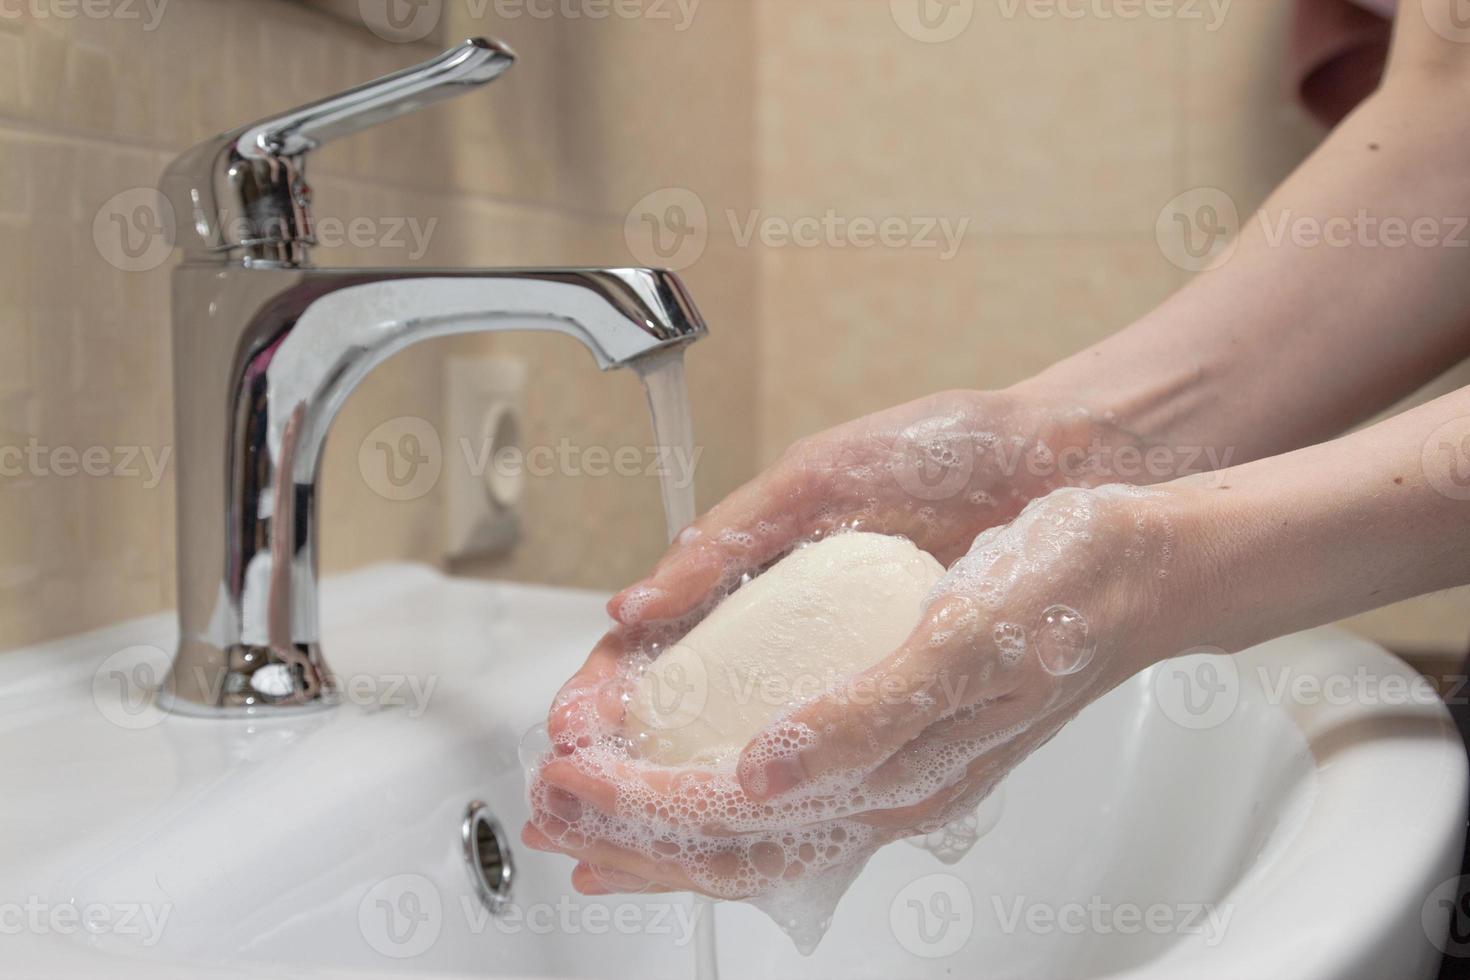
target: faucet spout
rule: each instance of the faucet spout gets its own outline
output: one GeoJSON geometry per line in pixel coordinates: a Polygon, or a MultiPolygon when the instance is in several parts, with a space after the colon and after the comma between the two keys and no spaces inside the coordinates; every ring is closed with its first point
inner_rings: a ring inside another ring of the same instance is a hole
{"type": "Polygon", "coordinates": [[[648,269],[372,270],[270,269],[186,263],[175,272],[176,441],[178,445],[180,647],[160,700],[177,712],[213,714],[327,705],[334,701],[333,681],[320,651],[317,609],[317,479],[327,432],[347,396],[370,371],[397,352],[423,340],[464,333],[522,330],[564,333],[583,343],[602,369],[624,366],[653,353],[688,344],[707,331],[678,277],[648,269]]]}

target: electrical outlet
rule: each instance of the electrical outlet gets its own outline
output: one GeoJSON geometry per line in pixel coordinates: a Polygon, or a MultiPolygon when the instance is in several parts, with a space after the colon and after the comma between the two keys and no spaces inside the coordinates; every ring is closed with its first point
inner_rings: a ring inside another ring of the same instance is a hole
{"type": "Polygon", "coordinates": [[[523,360],[504,356],[448,356],[444,365],[444,418],[446,427],[445,504],[446,558],[457,559],[493,556],[513,549],[520,536],[519,502],[525,474],[519,465],[505,465],[521,452],[526,366],[523,360]]]}

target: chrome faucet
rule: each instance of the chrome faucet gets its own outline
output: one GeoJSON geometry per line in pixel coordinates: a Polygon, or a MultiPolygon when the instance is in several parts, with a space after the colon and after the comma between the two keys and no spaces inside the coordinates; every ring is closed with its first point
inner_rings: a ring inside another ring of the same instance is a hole
{"type": "Polygon", "coordinates": [[[317,480],[322,450],[331,421],[355,385],[392,354],[425,339],[463,333],[522,330],[561,332],[580,340],[604,370],[699,339],[707,330],[678,277],[666,271],[637,268],[457,270],[409,269],[334,270],[311,267],[312,218],[304,165],[311,150],[330,140],[488,82],[512,66],[514,54],[497,42],[473,39],[435,59],[332,97],[223,134],[186,152],[166,169],[160,186],[177,215],[183,260],[173,274],[173,347],[178,508],[179,648],[158,697],[171,710],[212,716],[269,713],[331,705],[337,694],[319,644],[317,597],[317,480]]]}

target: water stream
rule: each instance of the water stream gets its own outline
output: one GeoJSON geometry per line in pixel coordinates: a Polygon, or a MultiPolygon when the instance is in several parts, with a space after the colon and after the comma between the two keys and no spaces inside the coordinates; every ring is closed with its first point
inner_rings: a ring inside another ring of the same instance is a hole
{"type": "MultiPolygon", "coordinates": [[[[639,359],[633,366],[646,390],[656,450],[660,455],[659,473],[668,540],[672,542],[675,536],[695,518],[696,510],[693,482],[683,485],[683,478],[692,478],[694,457],[692,418],[689,407],[682,347],[639,359]]],[[[717,952],[712,900],[696,895],[694,901],[695,980],[718,980],[717,952]]]]}

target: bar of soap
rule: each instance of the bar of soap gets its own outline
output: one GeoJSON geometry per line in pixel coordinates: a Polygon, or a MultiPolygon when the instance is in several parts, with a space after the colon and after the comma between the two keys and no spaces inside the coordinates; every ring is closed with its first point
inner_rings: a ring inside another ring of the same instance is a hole
{"type": "Polygon", "coordinates": [[[789,708],[880,662],[902,644],[921,618],[925,598],[944,572],[942,565],[907,539],[874,533],[848,531],[796,550],[727,598],[687,634],[653,661],[638,679],[628,705],[627,729],[644,745],[644,755],[664,764],[716,764],[736,758],[749,740],[789,708]]]}

